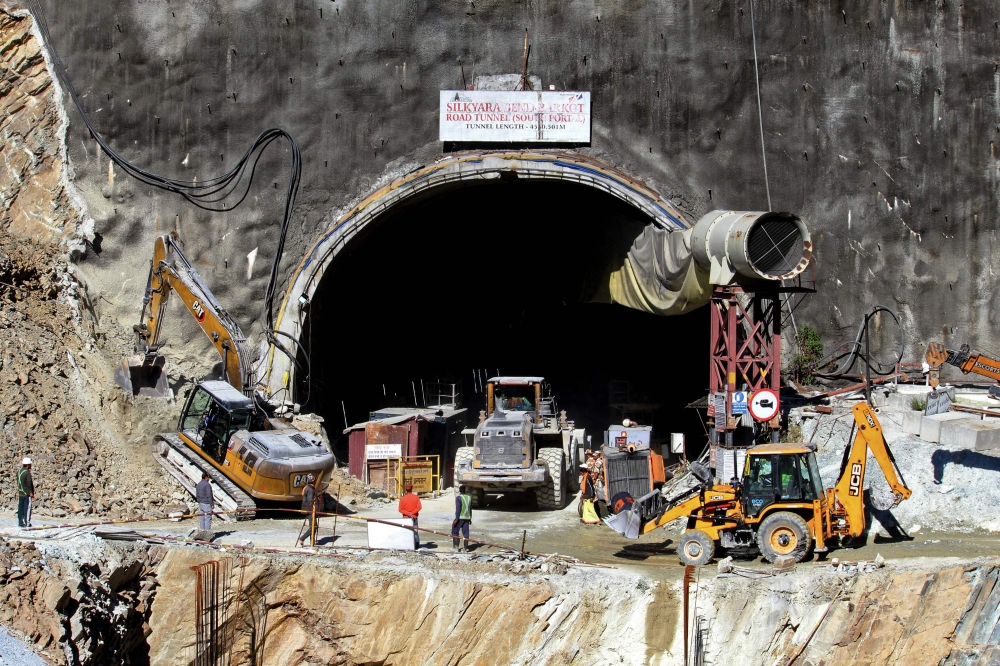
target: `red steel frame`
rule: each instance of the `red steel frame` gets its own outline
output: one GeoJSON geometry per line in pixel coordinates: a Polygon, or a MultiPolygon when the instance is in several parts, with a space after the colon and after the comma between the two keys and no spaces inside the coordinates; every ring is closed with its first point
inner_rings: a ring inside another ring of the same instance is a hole
{"type": "MultiPolygon", "coordinates": [[[[732,394],[745,383],[750,391],[767,388],[778,391],[780,386],[781,328],[781,313],[778,291],[750,292],[738,286],[715,286],[711,306],[710,361],[710,379],[709,390],[713,393],[727,391],[727,413],[731,413],[732,394]],[[746,294],[747,308],[740,304],[741,294],[746,294]]],[[[736,428],[737,419],[730,416],[725,427],[729,433],[736,428]]],[[[778,427],[772,420],[772,428],[778,427]]]]}

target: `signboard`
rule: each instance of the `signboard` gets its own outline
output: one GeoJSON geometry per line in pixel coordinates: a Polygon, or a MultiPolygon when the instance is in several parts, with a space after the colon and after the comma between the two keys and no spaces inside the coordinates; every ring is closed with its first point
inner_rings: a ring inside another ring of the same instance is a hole
{"type": "Polygon", "coordinates": [[[715,426],[717,431],[725,431],[727,426],[726,393],[724,392],[718,392],[713,395],[715,426]]]}
{"type": "Polygon", "coordinates": [[[729,483],[733,478],[742,479],[746,456],[746,449],[739,448],[733,448],[717,447],[716,456],[716,476],[724,483],[729,483]]]}
{"type": "Polygon", "coordinates": [[[392,458],[400,458],[402,455],[402,444],[370,444],[366,446],[366,460],[382,460],[392,458]]]}
{"type": "Polygon", "coordinates": [[[454,91],[440,91],[439,126],[440,141],[455,142],[502,142],[529,143],[534,142],[583,144],[590,143],[591,127],[590,92],[562,91],[454,91]]]}
{"type": "Polygon", "coordinates": [[[777,415],[779,410],[779,400],[777,392],[770,389],[761,389],[753,393],[750,402],[749,411],[751,415],[755,419],[762,422],[769,421],[777,415]]]}
{"type": "Polygon", "coordinates": [[[734,415],[741,415],[747,413],[748,409],[748,392],[738,391],[733,393],[731,412],[734,415]]]}
{"type": "Polygon", "coordinates": [[[407,484],[412,484],[414,492],[419,493],[431,493],[435,490],[434,485],[434,465],[433,460],[427,460],[407,461],[404,463],[389,463],[393,468],[390,473],[394,476],[398,476],[398,472],[395,469],[396,465],[402,465],[402,486],[399,491],[403,490],[407,484]]]}

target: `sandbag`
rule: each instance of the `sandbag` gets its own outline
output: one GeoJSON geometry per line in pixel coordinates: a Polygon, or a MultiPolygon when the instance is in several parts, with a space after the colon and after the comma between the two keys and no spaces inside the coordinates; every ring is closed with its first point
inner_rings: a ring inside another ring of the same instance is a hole
{"type": "Polygon", "coordinates": [[[581,521],[585,524],[593,525],[601,522],[595,509],[594,503],[594,499],[582,500],[583,506],[581,521]]]}

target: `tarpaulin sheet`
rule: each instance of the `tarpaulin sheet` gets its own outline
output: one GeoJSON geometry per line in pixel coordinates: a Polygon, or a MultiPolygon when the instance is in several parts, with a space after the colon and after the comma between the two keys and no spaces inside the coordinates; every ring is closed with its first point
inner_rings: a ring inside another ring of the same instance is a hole
{"type": "Polygon", "coordinates": [[[649,225],[645,227],[642,233],[633,243],[621,267],[610,274],[609,285],[611,301],[631,308],[664,316],[684,314],[709,302],[711,294],[708,272],[696,263],[691,250],[691,230],[669,231],[649,225]]]}

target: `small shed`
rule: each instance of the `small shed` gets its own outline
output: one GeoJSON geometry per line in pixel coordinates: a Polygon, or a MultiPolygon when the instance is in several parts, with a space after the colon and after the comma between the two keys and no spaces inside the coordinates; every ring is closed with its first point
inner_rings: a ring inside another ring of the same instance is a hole
{"type": "Polygon", "coordinates": [[[371,473],[374,468],[380,477],[388,472],[386,464],[373,461],[410,456],[439,456],[441,488],[450,487],[455,449],[461,444],[461,431],[465,423],[466,409],[418,408],[384,408],[370,414],[371,420],[353,425],[344,431],[349,437],[348,467],[351,475],[382,488],[384,479],[372,477],[371,473]]]}

